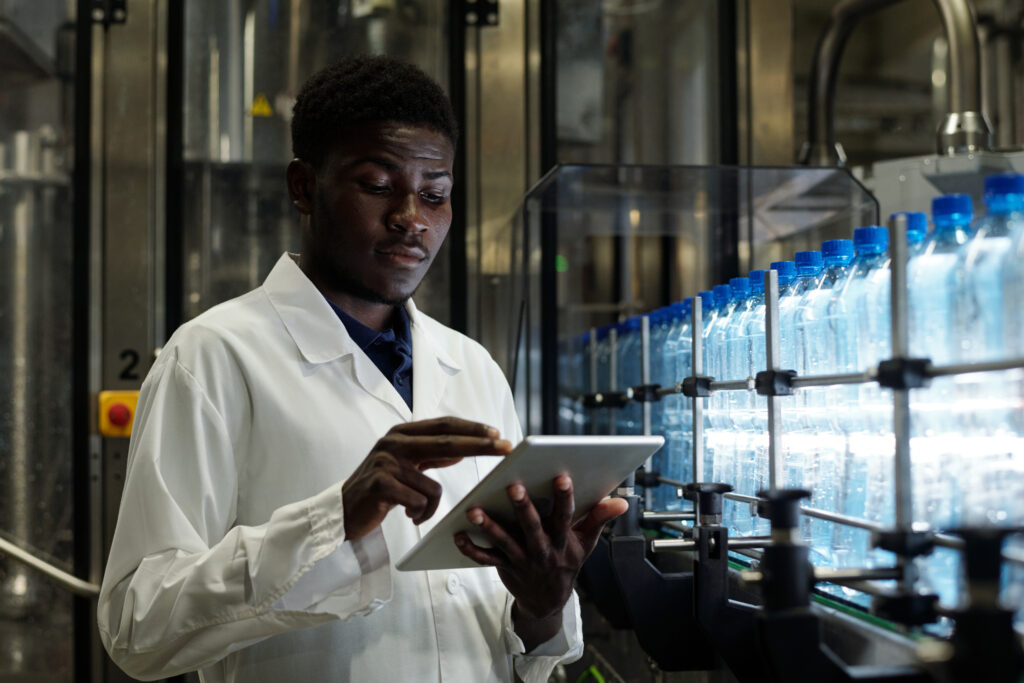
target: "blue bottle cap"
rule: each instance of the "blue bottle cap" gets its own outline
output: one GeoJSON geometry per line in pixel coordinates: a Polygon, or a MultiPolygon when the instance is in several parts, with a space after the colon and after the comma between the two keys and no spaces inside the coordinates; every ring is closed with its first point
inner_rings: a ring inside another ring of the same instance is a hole
{"type": "Polygon", "coordinates": [[[933,198],[932,203],[932,217],[936,227],[943,227],[967,225],[973,220],[973,205],[970,196],[965,194],[950,194],[933,198]]]}
{"type": "Polygon", "coordinates": [[[1003,173],[986,176],[984,184],[984,192],[987,200],[989,195],[1024,194],[1024,174],[1012,173],[1003,173]]]}
{"type": "Polygon", "coordinates": [[[800,251],[795,254],[795,266],[797,276],[804,276],[813,275],[821,271],[823,264],[823,260],[821,252],[815,251],[800,251]]]}
{"type": "Polygon", "coordinates": [[[732,297],[730,285],[717,285],[713,288],[714,302],[715,307],[724,307],[729,303],[732,297]]]}
{"type": "Polygon", "coordinates": [[[823,242],[821,252],[823,259],[827,265],[844,265],[850,262],[854,255],[854,246],[852,240],[844,239],[828,240],[823,242]]]}
{"type": "Polygon", "coordinates": [[[597,340],[599,341],[603,340],[607,338],[612,327],[612,325],[605,325],[597,328],[597,340]]]}
{"type": "MultiPolygon", "coordinates": [[[[702,304],[702,312],[706,314],[708,312],[714,309],[715,305],[713,291],[700,291],[699,294],[702,304]]],[[[692,310],[692,303],[691,305],[691,312],[692,310]]]]}
{"type": "Polygon", "coordinates": [[[770,263],[770,268],[777,271],[781,285],[782,278],[787,278],[792,279],[796,274],[796,264],[792,261],[778,261],[770,263]]]}
{"type": "Polygon", "coordinates": [[[678,305],[682,307],[682,313],[684,317],[691,315],[692,311],[692,300],[688,298],[679,304],[673,304],[673,306],[678,305]]]}
{"type": "Polygon", "coordinates": [[[908,244],[916,244],[922,242],[928,230],[928,223],[926,214],[922,212],[897,212],[890,215],[890,221],[899,216],[905,216],[907,221],[907,238],[908,244]]]}
{"type": "Polygon", "coordinates": [[[762,294],[764,291],[764,276],[766,271],[757,269],[756,269],[749,272],[748,277],[751,293],[756,294],[762,294]]]}
{"type": "Polygon", "coordinates": [[[877,254],[883,253],[888,247],[889,240],[887,227],[873,225],[855,229],[854,234],[854,244],[855,250],[858,255],[877,254]]]}
{"type": "Polygon", "coordinates": [[[590,331],[589,330],[585,332],[584,332],[581,338],[582,344],[585,345],[589,344],[590,340],[590,331]]]}
{"type": "Polygon", "coordinates": [[[630,317],[626,321],[626,329],[631,332],[636,331],[641,329],[642,325],[642,316],[639,315],[630,317]]]}
{"type": "Polygon", "coordinates": [[[729,287],[732,300],[737,301],[737,300],[741,301],[749,297],[751,290],[751,286],[748,278],[744,277],[736,277],[730,279],[729,287]]]}

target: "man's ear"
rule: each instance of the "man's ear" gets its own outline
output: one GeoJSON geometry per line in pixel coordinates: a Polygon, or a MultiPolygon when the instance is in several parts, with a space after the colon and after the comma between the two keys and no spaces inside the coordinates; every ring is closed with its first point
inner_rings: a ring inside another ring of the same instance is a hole
{"type": "Polygon", "coordinates": [[[313,201],[316,185],[316,172],[310,164],[296,157],[289,164],[286,171],[286,180],[290,198],[293,204],[302,214],[307,215],[312,214],[313,201]]]}

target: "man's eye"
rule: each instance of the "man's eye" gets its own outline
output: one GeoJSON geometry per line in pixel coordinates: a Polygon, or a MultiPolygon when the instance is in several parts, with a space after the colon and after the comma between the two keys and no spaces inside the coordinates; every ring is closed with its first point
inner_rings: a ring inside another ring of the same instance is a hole
{"type": "Polygon", "coordinates": [[[421,196],[427,201],[432,203],[439,204],[443,203],[448,199],[447,195],[431,193],[422,193],[421,196]]]}
{"type": "Polygon", "coordinates": [[[388,191],[389,186],[385,184],[363,183],[363,188],[368,192],[375,194],[382,194],[388,191]]]}

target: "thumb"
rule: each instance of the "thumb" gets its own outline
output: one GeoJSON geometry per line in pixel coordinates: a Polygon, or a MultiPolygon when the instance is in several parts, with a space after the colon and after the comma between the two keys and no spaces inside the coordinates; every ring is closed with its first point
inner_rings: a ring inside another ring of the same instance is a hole
{"type": "Polygon", "coordinates": [[[623,498],[607,498],[595,505],[582,521],[576,526],[575,531],[584,547],[590,550],[596,543],[598,537],[605,524],[626,512],[629,508],[629,503],[623,498]]]}

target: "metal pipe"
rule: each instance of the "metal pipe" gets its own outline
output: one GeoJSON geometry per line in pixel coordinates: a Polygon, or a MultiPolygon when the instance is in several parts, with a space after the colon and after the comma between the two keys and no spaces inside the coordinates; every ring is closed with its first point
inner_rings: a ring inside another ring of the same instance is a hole
{"type": "MultiPolygon", "coordinates": [[[[650,372],[650,317],[644,314],[641,318],[641,379],[643,385],[649,385],[651,381],[650,372]]],[[[652,405],[648,400],[641,403],[642,413],[643,435],[647,436],[651,435],[651,413],[652,405]]],[[[644,504],[646,509],[650,509],[653,504],[653,490],[649,487],[644,490],[644,504]]],[[[653,464],[653,454],[646,459],[644,464],[645,472],[651,472],[653,464]]],[[[631,479],[635,476],[631,474],[631,479]]]]}
{"type": "Polygon", "coordinates": [[[98,585],[82,580],[58,568],[35,556],[0,536],[0,552],[29,567],[37,570],[53,580],[64,588],[78,595],[92,598],[98,596],[100,588],[98,585]]]}
{"type": "Polygon", "coordinates": [[[933,0],[939,12],[949,47],[948,85],[949,97],[949,110],[938,130],[937,143],[939,154],[953,155],[957,153],[991,149],[993,137],[992,129],[982,110],[981,65],[981,54],[975,14],[969,0],[933,0]]]}
{"type": "MultiPolygon", "coordinates": [[[[878,532],[887,529],[884,525],[858,518],[815,508],[801,506],[799,511],[807,516],[847,526],[878,532]]],[[[749,505],[755,505],[763,500],[762,498],[731,492],[722,494],[724,498],[749,505]]]]}
{"type": "Polygon", "coordinates": [[[795,388],[842,385],[870,383],[876,379],[876,374],[872,370],[867,372],[795,377],[791,380],[791,385],[795,388]]]}
{"type": "Polygon", "coordinates": [[[844,0],[835,5],[824,30],[817,43],[809,81],[809,100],[808,139],[801,150],[799,162],[804,165],[823,166],[844,166],[846,161],[845,153],[841,145],[835,141],[834,118],[835,87],[841,57],[848,38],[861,18],[878,10],[894,4],[900,0],[844,0]]]}
{"type": "MultiPolygon", "coordinates": [[[[701,482],[703,478],[703,439],[703,402],[701,398],[693,398],[692,403],[692,417],[693,421],[692,430],[693,436],[692,459],[692,470],[695,483],[701,482]]],[[[692,372],[694,377],[701,375],[703,371],[702,362],[702,328],[703,324],[702,315],[702,300],[700,296],[695,296],[690,299],[692,303],[691,324],[692,345],[691,362],[692,372]]]]}
{"type": "Polygon", "coordinates": [[[643,521],[654,522],[685,521],[695,521],[696,517],[696,513],[692,512],[660,511],[643,511],[643,521]]]}
{"type": "Polygon", "coordinates": [[[660,476],[658,480],[662,483],[679,488],[685,487],[688,482],[684,482],[660,476]]]}
{"type": "Polygon", "coordinates": [[[932,377],[997,371],[1024,368],[1024,359],[1009,359],[1011,360],[982,362],[942,366],[936,367],[931,365],[928,369],[928,375],[932,377]]]}
{"type": "Polygon", "coordinates": [[[748,378],[739,380],[719,381],[710,382],[709,387],[712,391],[752,391],[754,388],[754,378],[748,378]]]}
{"type": "MultiPolygon", "coordinates": [[[[768,370],[778,370],[780,355],[779,300],[777,271],[770,269],[765,273],[765,316],[766,364],[768,370]]],[[[767,396],[768,457],[769,489],[773,491],[781,487],[784,482],[784,472],[781,445],[781,407],[778,396],[767,396]]]]}
{"type": "MultiPolygon", "coordinates": [[[[597,391],[598,377],[598,360],[597,349],[598,345],[597,334],[597,329],[593,327],[590,330],[589,359],[589,368],[590,382],[589,387],[592,393],[597,391]]],[[[597,422],[592,412],[590,418],[590,428],[591,434],[597,434],[597,422]]]]}

